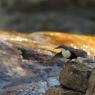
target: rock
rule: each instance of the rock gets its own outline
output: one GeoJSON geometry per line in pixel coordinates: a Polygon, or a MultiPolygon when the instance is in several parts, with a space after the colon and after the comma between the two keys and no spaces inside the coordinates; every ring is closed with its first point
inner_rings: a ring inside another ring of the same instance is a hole
{"type": "Polygon", "coordinates": [[[1,77],[5,79],[10,80],[10,78],[14,78],[12,79],[17,78],[18,78],[22,76],[24,75],[23,69],[20,67],[22,60],[21,52],[10,43],[4,41],[0,41],[0,77],[1,77]],[[22,72],[22,75],[21,74],[22,72]]]}
{"type": "MultiPolygon", "coordinates": [[[[94,64],[95,62],[95,57],[80,58],[73,60],[68,63],[65,62],[65,59],[62,58],[62,60],[59,58],[53,58],[56,53],[60,52],[61,51],[54,48],[58,46],[61,44],[65,44],[65,45],[74,47],[75,46],[80,49],[85,49],[85,47],[83,47],[84,43],[88,47],[85,51],[89,52],[94,55],[95,51],[94,46],[95,48],[94,41],[95,37],[87,36],[70,35],[65,33],[56,33],[50,32],[46,33],[42,32],[36,33],[27,34],[12,32],[1,32],[0,35],[0,83],[0,94],[3,95],[13,95],[11,94],[18,95],[29,95],[44,95],[46,90],[50,88],[52,86],[59,85],[60,87],[63,91],[58,90],[63,93],[66,92],[66,95],[70,94],[81,95],[85,93],[88,88],[88,83],[92,70],[95,66],[94,64]],[[60,76],[60,81],[59,78],[59,74],[60,76]],[[86,43],[87,41],[88,39],[88,43],[86,43]],[[93,49],[90,48],[92,47],[93,49]],[[52,63],[53,60],[53,65],[52,63]],[[60,85],[61,82],[61,87],[60,85]]],[[[56,92],[57,94],[58,95],[59,92],[56,92]]]]}
{"type": "MultiPolygon", "coordinates": [[[[49,50],[46,48],[40,48],[40,43],[35,43],[35,41],[33,40],[31,35],[23,34],[19,35],[21,34],[15,33],[18,35],[15,35],[11,33],[4,33],[4,31],[1,37],[0,45],[0,81],[0,95],[2,92],[2,95],[10,95],[12,94],[17,95],[15,94],[19,93],[19,95],[24,95],[24,93],[31,93],[32,95],[35,94],[39,95],[39,93],[43,95],[47,89],[49,87],[57,85],[60,85],[58,78],[58,74],[60,71],[60,67],[54,66],[49,66],[48,64],[53,56],[54,54],[53,50],[49,50]],[[27,42],[29,42],[29,46],[28,44],[27,42]],[[47,71],[52,70],[49,72],[47,71]],[[28,85],[31,84],[32,86],[28,85]],[[30,40],[30,41],[28,40],[29,38],[30,40]],[[20,42],[22,42],[21,43],[17,43],[20,42]],[[25,84],[25,86],[22,85],[25,84]],[[10,34],[12,35],[7,35],[10,34]],[[18,41],[13,41],[16,40],[18,41]],[[22,45],[20,44],[22,43],[22,45]],[[52,72],[52,76],[51,74],[52,72]],[[55,83],[56,81],[56,85],[55,83]],[[9,39],[11,40],[8,40],[9,39]],[[12,89],[13,88],[15,89],[12,89]]],[[[42,45],[42,47],[44,46],[44,42],[42,45]]]]}
{"type": "Polygon", "coordinates": [[[95,68],[94,68],[91,74],[89,81],[87,90],[85,95],[95,95],[95,68]]]}
{"type": "Polygon", "coordinates": [[[61,50],[54,49],[58,46],[63,44],[69,46],[76,48],[81,49],[85,51],[90,55],[95,55],[95,45],[94,43],[95,37],[82,35],[70,34],[66,33],[52,32],[39,32],[27,34],[21,33],[12,32],[0,31],[0,39],[1,39],[12,42],[13,44],[18,46],[19,47],[23,47],[34,48],[39,49],[39,51],[43,50],[44,52],[48,51],[49,54],[53,53],[54,54],[59,52],[61,50]],[[88,43],[87,41],[88,39],[88,43]]]}
{"type": "MultiPolygon", "coordinates": [[[[86,90],[88,86],[88,82],[91,72],[92,68],[88,67],[88,65],[86,65],[83,63],[69,63],[65,65],[64,68],[60,73],[60,77],[59,78],[61,79],[59,79],[62,86],[67,88],[75,90],[75,91],[86,92],[86,90]]],[[[95,67],[94,65],[93,69],[95,67]]]]}
{"type": "Polygon", "coordinates": [[[45,95],[63,95],[64,93],[63,89],[60,87],[51,87],[51,88],[47,90],[45,95]]]}
{"type": "Polygon", "coordinates": [[[21,52],[13,45],[10,43],[2,40],[1,42],[0,40],[0,89],[5,87],[10,84],[16,79],[16,80],[26,75],[26,73],[21,66],[22,60],[21,52]]]}
{"type": "Polygon", "coordinates": [[[51,55],[47,54],[47,51],[45,54],[45,52],[40,50],[40,52],[38,49],[34,49],[30,48],[32,49],[25,47],[27,48],[23,47],[25,48],[19,48],[19,49],[22,53],[23,59],[29,60],[33,60],[38,62],[40,64],[41,62],[41,65],[48,65],[50,64],[46,62],[48,61],[49,63],[49,61],[52,57],[53,56],[51,52],[51,55]],[[47,58],[47,59],[46,60],[46,58],[47,58]]]}
{"type": "Polygon", "coordinates": [[[48,86],[49,85],[51,86],[60,85],[59,80],[57,77],[51,77],[47,79],[48,86]]]}
{"type": "Polygon", "coordinates": [[[92,60],[90,56],[90,58],[88,57],[86,58],[79,58],[72,61],[69,61],[69,64],[68,62],[64,64],[64,66],[63,71],[62,69],[59,75],[59,80],[61,85],[60,86],[56,86],[52,87],[47,90],[45,95],[94,95],[95,93],[94,89],[95,85],[95,62],[92,57],[92,60]]]}
{"type": "MultiPolygon", "coordinates": [[[[42,65],[48,56],[51,58],[51,56],[50,55],[45,53],[45,49],[44,52],[36,49],[31,49],[23,47],[21,51],[21,46],[20,48],[15,45],[17,44],[14,44],[7,42],[2,39],[2,41],[0,41],[0,95],[2,92],[2,95],[10,95],[12,94],[17,95],[15,94],[19,93],[19,95],[24,95],[25,93],[35,94],[39,95],[40,92],[41,94],[45,93],[45,91],[50,85],[49,86],[47,85],[49,81],[51,83],[54,85],[55,85],[53,82],[58,81],[56,82],[60,82],[55,78],[59,75],[55,74],[54,75],[55,77],[48,78],[49,73],[44,71],[49,68],[53,69],[52,68],[52,67],[42,65]],[[27,55],[29,56],[29,58],[23,57],[27,55]],[[47,78],[48,80],[48,82],[47,83],[47,78]],[[25,84],[24,86],[22,85],[25,84]],[[24,53],[26,54],[23,54],[24,53]]],[[[52,75],[53,76],[53,72],[52,75]]]]}
{"type": "Polygon", "coordinates": [[[62,88],[58,86],[59,87],[55,86],[57,87],[52,87],[47,90],[45,94],[46,95],[84,95],[84,94],[79,92],[75,92],[71,90],[62,89],[62,88]]]}
{"type": "MultiPolygon", "coordinates": [[[[15,86],[9,87],[0,93],[0,94],[5,95],[26,95],[24,94],[29,95],[41,95],[39,94],[45,95],[43,94],[47,88],[47,83],[45,82],[39,83],[35,82],[37,83],[28,83],[15,86]]],[[[40,81],[39,80],[39,82],[40,82],[40,81]]]]}

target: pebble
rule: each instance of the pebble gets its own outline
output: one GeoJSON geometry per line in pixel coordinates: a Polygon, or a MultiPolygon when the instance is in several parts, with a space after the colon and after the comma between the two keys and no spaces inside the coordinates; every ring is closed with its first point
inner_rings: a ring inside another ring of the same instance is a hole
{"type": "Polygon", "coordinates": [[[60,85],[58,77],[51,77],[47,79],[47,80],[49,87],[57,85],[60,85]]]}
{"type": "Polygon", "coordinates": [[[47,91],[48,85],[47,87],[47,82],[43,81],[39,81],[41,82],[38,82],[39,89],[38,90],[39,93],[45,93],[46,89],[47,91]]]}

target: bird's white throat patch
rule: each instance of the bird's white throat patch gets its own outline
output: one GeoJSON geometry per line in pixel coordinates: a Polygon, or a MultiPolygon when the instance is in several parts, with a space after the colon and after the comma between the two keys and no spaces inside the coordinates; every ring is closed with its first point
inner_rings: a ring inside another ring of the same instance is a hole
{"type": "Polygon", "coordinates": [[[61,50],[62,52],[63,57],[65,58],[69,58],[71,56],[71,52],[68,50],[66,50],[62,48],[61,50]]]}

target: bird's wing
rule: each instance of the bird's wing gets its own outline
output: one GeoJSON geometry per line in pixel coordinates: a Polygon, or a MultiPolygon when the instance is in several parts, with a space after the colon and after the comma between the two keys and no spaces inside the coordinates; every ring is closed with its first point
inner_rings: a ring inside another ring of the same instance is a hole
{"type": "Polygon", "coordinates": [[[71,52],[77,56],[78,57],[86,57],[87,55],[88,54],[84,51],[79,49],[73,49],[72,47],[71,52]]]}

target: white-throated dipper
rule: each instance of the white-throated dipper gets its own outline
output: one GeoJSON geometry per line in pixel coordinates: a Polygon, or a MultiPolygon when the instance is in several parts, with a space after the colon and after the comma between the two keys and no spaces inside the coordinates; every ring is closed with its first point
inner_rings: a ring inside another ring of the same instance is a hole
{"type": "Polygon", "coordinates": [[[69,60],[76,59],[78,57],[86,57],[87,56],[87,52],[84,51],[79,49],[75,49],[75,48],[64,45],[61,45],[56,48],[57,49],[61,49],[61,52],[58,53],[54,56],[63,57],[67,59],[71,59],[69,60]]]}

